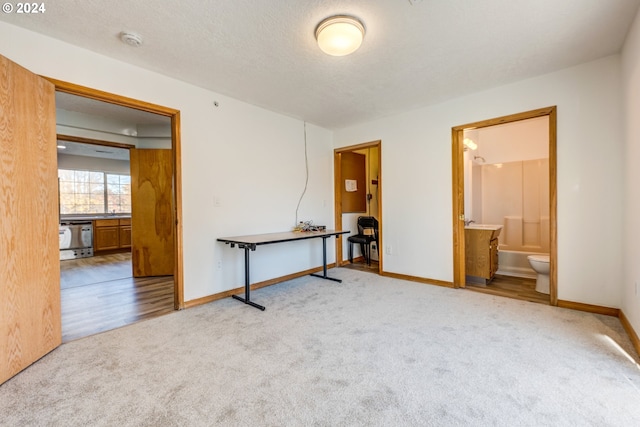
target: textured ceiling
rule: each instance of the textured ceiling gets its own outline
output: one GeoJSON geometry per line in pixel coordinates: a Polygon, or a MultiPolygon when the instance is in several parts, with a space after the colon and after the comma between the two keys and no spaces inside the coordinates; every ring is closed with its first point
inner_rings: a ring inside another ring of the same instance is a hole
{"type": "Polygon", "coordinates": [[[332,129],[440,102],[451,98],[564,68],[619,52],[639,5],[640,0],[309,0],[207,0],[142,0],[59,0],[46,3],[46,13],[34,15],[0,14],[0,19],[151,70],[275,111],[332,129]],[[352,14],[363,20],[367,32],[361,49],[349,57],[331,57],[323,54],[315,43],[314,30],[319,21],[333,14],[352,14]],[[123,29],[138,32],[144,39],[143,47],[133,48],[121,42],[117,36],[123,29]]]}

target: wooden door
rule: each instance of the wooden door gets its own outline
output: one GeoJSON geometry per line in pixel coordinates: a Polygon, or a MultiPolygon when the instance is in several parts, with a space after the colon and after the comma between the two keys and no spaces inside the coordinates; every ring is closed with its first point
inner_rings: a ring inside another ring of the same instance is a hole
{"type": "Polygon", "coordinates": [[[165,276],[174,274],[174,223],[172,150],[156,149],[130,149],[132,212],[132,227],[131,232],[132,254],[133,277],[165,276]]]}
{"type": "Polygon", "coordinates": [[[0,55],[0,383],[4,382],[61,344],[60,266],[59,262],[56,136],[55,119],[55,86],[0,55]]]}
{"type": "Polygon", "coordinates": [[[352,152],[345,152],[341,154],[341,174],[342,182],[340,183],[342,195],[342,213],[363,213],[367,211],[367,206],[366,165],[366,155],[352,152]]]}

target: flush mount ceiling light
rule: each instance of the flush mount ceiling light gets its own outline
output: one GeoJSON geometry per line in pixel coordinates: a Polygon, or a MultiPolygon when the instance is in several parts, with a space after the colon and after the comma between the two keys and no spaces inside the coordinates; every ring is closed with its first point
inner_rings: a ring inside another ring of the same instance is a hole
{"type": "Polygon", "coordinates": [[[138,34],[132,32],[124,31],[120,33],[120,40],[127,44],[134,47],[138,47],[142,45],[143,41],[141,36],[138,34]]]}
{"type": "Polygon", "coordinates": [[[359,48],[363,40],[365,33],[365,28],[361,21],[354,17],[345,15],[337,15],[328,18],[320,22],[316,28],[315,35],[319,46],[321,50],[329,55],[336,56],[344,56],[354,52],[359,48]]]}

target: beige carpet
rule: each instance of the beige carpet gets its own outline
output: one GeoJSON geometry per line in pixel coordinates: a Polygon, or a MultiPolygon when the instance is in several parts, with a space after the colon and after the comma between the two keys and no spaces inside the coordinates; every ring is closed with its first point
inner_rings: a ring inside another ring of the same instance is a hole
{"type": "Polygon", "coordinates": [[[65,344],[0,387],[0,426],[458,426],[640,426],[640,371],[637,358],[617,319],[481,294],[390,279],[368,273],[334,268],[329,274],[344,278],[342,285],[308,276],[252,292],[253,299],[268,308],[263,312],[229,298],[65,344]]]}

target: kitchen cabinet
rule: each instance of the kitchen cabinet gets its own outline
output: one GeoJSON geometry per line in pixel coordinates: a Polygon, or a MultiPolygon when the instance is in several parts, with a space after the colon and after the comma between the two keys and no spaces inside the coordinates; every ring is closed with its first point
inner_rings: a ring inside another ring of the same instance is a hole
{"type": "Polygon", "coordinates": [[[125,249],[130,250],[131,246],[131,218],[114,218],[112,219],[98,219],[94,221],[94,253],[104,251],[108,251],[125,249]]]}
{"type": "Polygon", "coordinates": [[[131,218],[127,219],[119,219],[119,243],[121,248],[131,248],[131,218]]]}
{"type": "Polygon", "coordinates": [[[465,271],[468,281],[488,284],[493,278],[498,269],[498,248],[499,242],[494,231],[486,229],[465,229],[465,271]]]}

